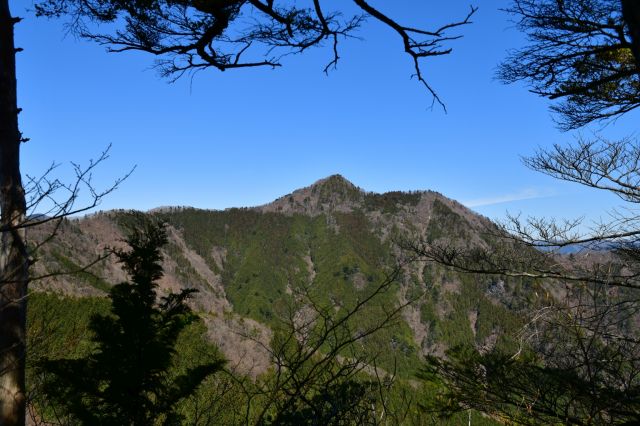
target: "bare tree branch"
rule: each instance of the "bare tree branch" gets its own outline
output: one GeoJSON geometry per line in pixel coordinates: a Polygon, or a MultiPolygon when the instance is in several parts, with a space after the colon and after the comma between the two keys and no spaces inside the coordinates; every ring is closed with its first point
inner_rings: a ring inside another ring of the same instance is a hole
{"type": "Polygon", "coordinates": [[[617,0],[514,0],[507,11],[516,18],[518,27],[528,36],[529,45],[512,52],[500,66],[498,77],[506,83],[521,81],[528,83],[532,92],[550,99],[562,99],[562,103],[554,104],[551,108],[558,116],[558,126],[564,130],[574,129],[592,122],[614,118],[633,110],[640,105],[640,56],[640,38],[631,36],[640,23],[635,3],[617,0]],[[621,11],[627,3],[628,13],[621,11]]]}
{"type": "Polygon", "coordinates": [[[451,31],[471,23],[471,18],[477,9],[473,5],[462,20],[449,22],[433,30],[405,26],[363,0],[354,0],[356,11],[353,17],[344,17],[340,10],[326,11],[321,0],[308,0],[306,7],[289,1],[229,0],[210,2],[198,0],[169,1],[165,0],[144,4],[111,0],[39,0],[35,6],[38,15],[51,17],[70,16],[69,27],[71,31],[105,46],[112,52],[143,51],[158,57],[157,65],[162,75],[173,80],[187,73],[214,67],[221,71],[238,68],[259,67],[280,67],[282,58],[288,55],[303,53],[309,49],[330,44],[332,56],[324,68],[325,73],[336,67],[339,60],[339,41],[344,38],[355,37],[367,17],[372,17],[393,30],[401,37],[405,51],[412,59],[415,76],[431,95],[434,103],[444,104],[433,87],[427,82],[422,69],[422,58],[449,54],[452,50],[447,44],[462,37],[458,34],[450,35],[451,31]],[[108,24],[114,28],[109,32],[101,32],[99,24],[108,24]]]}

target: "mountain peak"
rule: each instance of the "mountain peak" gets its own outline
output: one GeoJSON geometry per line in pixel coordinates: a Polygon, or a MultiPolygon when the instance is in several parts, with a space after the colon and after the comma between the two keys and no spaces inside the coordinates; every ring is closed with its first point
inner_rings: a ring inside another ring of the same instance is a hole
{"type": "Polygon", "coordinates": [[[364,191],[342,176],[343,175],[335,174],[326,178],[320,179],[309,187],[309,188],[313,194],[317,194],[321,203],[334,205],[346,202],[354,202],[361,201],[365,193],[364,191]]]}
{"type": "Polygon", "coordinates": [[[329,211],[341,211],[346,212],[351,211],[362,203],[365,196],[365,192],[338,173],[319,180],[307,187],[297,190],[292,193],[279,198],[273,202],[258,208],[263,211],[268,211],[288,213],[301,213],[314,215],[329,211]]]}
{"type": "Polygon", "coordinates": [[[311,185],[310,188],[318,187],[329,186],[333,188],[342,188],[355,189],[359,191],[363,191],[343,176],[339,174],[334,174],[327,177],[320,179],[311,185]]]}

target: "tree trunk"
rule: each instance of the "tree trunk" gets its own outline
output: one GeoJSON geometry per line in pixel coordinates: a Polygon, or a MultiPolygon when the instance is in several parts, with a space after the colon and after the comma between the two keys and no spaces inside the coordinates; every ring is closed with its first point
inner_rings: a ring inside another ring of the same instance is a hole
{"type": "Polygon", "coordinates": [[[0,425],[4,426],[25,425],[25,359],[26,301],[29,259],[25,241],[25,230],[19,226],[24,223],[26,216],[25,194],[21,181],[19,162],[19,155],[21,136],[18,126],[18,107],[17,109],[15,54],[13,27],[18,20],[11,17],[8,0],[0,0],[0,230],[1,234],[0,251],[0,425]]]}
{"type": "Polygon", "coordinates": [[[631,48],[639,74],[640,72],[640,2],[637,0],[621,0],[623,19],[629,32],[631,39],[631,48]]]}

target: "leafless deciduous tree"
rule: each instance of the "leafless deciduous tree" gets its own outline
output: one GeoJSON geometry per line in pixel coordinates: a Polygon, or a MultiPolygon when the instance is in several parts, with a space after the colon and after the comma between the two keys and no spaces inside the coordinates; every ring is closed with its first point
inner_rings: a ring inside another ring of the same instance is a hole
{"type": "Polygon", "coordinates": [[[266,379],[245,387],[247,406],[245,424],[271,424],[292,425],[315,424],[376,424],[399,423],[408,408],[395,406],[390,401],[389,392],[395,381],[395,372],[382,369],[376,363],[377,354],[364,350],[363,343],[382,329],[392,326],[398,320],[400,311],[410,302],[387,307],[372,321],[363,321],[364,312],[395,288],[401,268],[397,267],[387,274],[386,278],[367,292],[351,306],[344,306],[337,310],[334,305],[320,302],[320,297],[311,288],[302,287],[295,290],[294,295],[295,302],[287,307],[280,318],[280,326],[276,327],[271,344],[267,346],[258,341],[270,355],[273,363],[273,370],[266,379]]]}
{"type": "Polygon", "coordinates": [[[634,0],[514,0],[513,5],[506,10],[516,18],[517,25],[528,36],[529,45],[515,51],[501,64],[498,75],[505,82],[526,81],[533,93],[552,99],[562,99],[560,103],[555,104],[550,108],[557,113],[559,127],[566,130],[580,127],[591,122],[619,116],[640,106],[640,5],[634,0]]]}
{"type": "Polygon", "coordinates": [[[511,424],[562,424],[583,425],[606,424],[635,424],[640,417],[640,381],[640,339],[637,330],[639,306],[636,293],[614,290],[604,285],[571,284],[563,298],[536,310],[530,321],[521,331],[521,345],[517,353],[495,350],[485,353],[479,353],[468,348],[460,348],[450,351],[447,359],[431,358],[428,363],[423,377],[442,385],[438,398],[423,408],[427,411],[447,416],[460,411],[475,409],[498,419],[506,420],[511,424]]]}
{"type": "MultiPolygon", "coordinates": [[[[13,404],[6,404],[7,400],[20,404],[24,404],[24,389],[14,385],[24,383],[25,350],[26,338],[24,325],[29,282],[46,276],[30,276],[21,267],[22,263],[8,263],[12,256],[24,256],[26,269],[37,260],[38,249],[56,236],[58,229],[64,218],[87,211],[95,207],[109,194],[116,189],[128,175],[116,180],[110,187],[99,190],[93,185],[92,174],[99,165],[108,159],[109,148],[85,165],[72,163],[74,176],[70,182],[64,182],[54,176],[59,165],[54,164],[38,177],[26,176],[22,194],[24,198],[24,212],[18,216],[15,212],[10,223],[2,222],[2,232],[6,242],[9,236],[14,240],[19,242],[20,252],[5,253],[0,284],[0,324],[13,332],[0,335],[0,377],[7,382],[0,391],[10,393],[12,389],[20,389],[19,393],[11,397],[4,393],[0,399],[0,407],[8,409],[5,413],[8,418],[17,419],[18,425],[22,421],[11,408],[13,404]],[[45,238],[38,241],[28,241],[27,229],[49,224],[45,238]],[[11,322],[16,319],[20,320],[20,328],[11,322]]],[[[81,271],[57,270],[46,274],[50,276],[79,272],[81,271]]],[[[90,264],[81,266],[82,271],[103,258],[100,257],[90,264]]]]}
{"type": "Polygon", "coordinates": [[[412,250],[424,257],[466,272],[491,273],[510,276],[583,282],[636,289],[640,289],[640,273],[638,269],[640,257],[640,216],[634,205],[640,204],[640,146],[637,140],[629,138],[613,141],[600,138],[589,140],[579,136],[575,144],[567,146],[556,145],[550,150],[540,151],[532,157],[524,159],[524,163],[531,169],[556,178],[615,194],[626,204],[608,213],[608,219],[586,224],[583,219],[565,220],[546,218],[511,216],[500,227],[487,231],[494,238],[504,243],[495,247],[459,246],[421,242],[411,245],[412,250]],[[555,254],[561,251],[574,250],[596,250],[605,248],[615,250],[618,267],[613,269],[603,263],[583,262],[570,263],[555,254]]]}
{"type": "Polygon", "coordinates": [[[640,323],[640,255],[638,215],[635,205],[640,203],[640,149],[637,141],[630,139],[615,141],[598,138],[589,141],[579,137],[576,143],[567,147],[556,146],[525,160],[525,164],[532,169],[566,181],[574,182],[617,195],[627,205],[610,213],[610,219],[588,225],[579,220],[561,221],[551,219],[511,217],[500,229],[488,230],[494,243],[490,245],[470,247],[422,242],[411,247],[423,259],[446,265],[462,272],[533,278],[538,284],[538,307],[530,314],[531,320],[522,331],[520,349],[511,353],[479,353],[472,351],[453,353],[450,361],[432,359],[430,375],[437,374],[448,386],[451,405],[439,407],[444,411],[471,407],[518,423],[559,421],[571,424],[593,424],[637,422],[640,417],[640,336],[637,330],[640,323]],[[560,253],[568,250],[577,252],[571,255],[560,253]]]}

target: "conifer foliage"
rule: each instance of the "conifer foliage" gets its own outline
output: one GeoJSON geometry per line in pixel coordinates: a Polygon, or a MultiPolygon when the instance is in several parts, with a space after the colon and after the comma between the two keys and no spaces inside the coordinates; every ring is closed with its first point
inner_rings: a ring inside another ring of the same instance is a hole
{"type": "Polygon", "coordinates": [[[173,410],[176,403],[193,393],[205,378],[221,369],[224,362],[219,359],[178,373],[170,371],[176,354],[175,345],[181,330],[198,319],[185,302],[196,290],[187,289],[161,297],[156,294],[158,279],[163,276],[161,247],[168,241],[164,225],[139,218],[138,224],[127,240],[130,249],[113,251],[132,280],[114,286],[110,291],[111,307],[109,314],[93,316],[90,323],[95,348],[88,357],[76,359],[46,360],[39,365],[51,378],[45,386],[45,392],[59,403],[70,417],[82,424],[93,425],[133,425],[174,424],[180,422],[173,410]]]}

